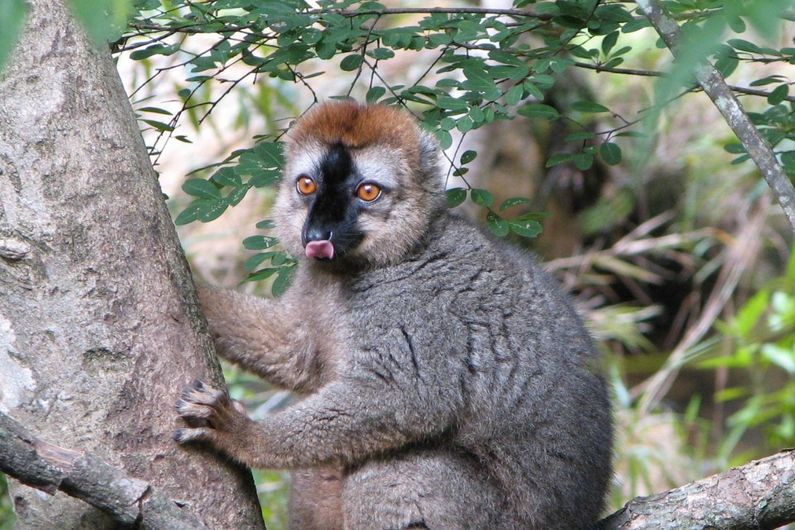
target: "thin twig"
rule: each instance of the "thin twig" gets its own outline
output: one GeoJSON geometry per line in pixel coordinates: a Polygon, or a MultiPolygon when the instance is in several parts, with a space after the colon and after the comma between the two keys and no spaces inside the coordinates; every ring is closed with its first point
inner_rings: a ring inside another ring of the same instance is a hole
{"type": "MultiPolygon", "coordinates": [[[[573,66],[585,69],[593,70],[597,72],[601,72],[639,76],[652,77],[662,77],[667,75],[665,72],[650,70],[610,67],[606,67],[602,65],[576,61],[573,66]]],[[[731,90],[738,93],[768,98],[772,93],[762,90],[749,88],[732,85],[728,85],[731,90]]],[[[787,101],[795,102],[795,96],[787,96],[783,99],[787,101]]]]}

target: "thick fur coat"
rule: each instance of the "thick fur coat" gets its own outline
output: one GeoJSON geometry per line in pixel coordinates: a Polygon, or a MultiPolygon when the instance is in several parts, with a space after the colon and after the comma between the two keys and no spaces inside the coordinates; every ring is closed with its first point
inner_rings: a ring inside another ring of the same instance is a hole
{"type": "Polygon", "coordinates": [[[466,221],[446,211],[435,143],[403,112],[385,107],[366,107],[347,102],[326,104],[299,121],[290,135],[287,166],[275,213],[281,241],[295,256],[303,256],[308,227],[332,185],[349,203],[345,214],[324,208],[334,260],[301,259],[293,284],[280,300],[267,300],[212,288],[200,288],[201,300],[220,354],[276,384],[307,395],[300,402],[260,422],[252,422],[224,394],[199,383],[187,389],[177,406],[182,416],[201,425],[176,432],[178,441],[207,441],[248,466],[295,469],[290,528],[572,529],[589,527],[599,516],[609,481],[612,440],[611,412],[599,357],[583,324],[557,285],[526,255],[488,237],[466,221]],[[353,195],[364,180],[383,190],[376,201],[364,203],[353,195]],[[304,176],[318,182],[313,197],[295,192],[296,179],[304,176]]]}

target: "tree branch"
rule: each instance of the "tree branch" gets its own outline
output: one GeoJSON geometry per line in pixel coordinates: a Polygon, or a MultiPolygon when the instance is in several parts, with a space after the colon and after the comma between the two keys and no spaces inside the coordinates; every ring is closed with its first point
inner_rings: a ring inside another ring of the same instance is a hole
{"type": "Polygon", "coordinates": [[[530,11],[519,9],[508,9],[473,7],[468,6],[466,7],[405,7],[395,8],[350,10],[340,9],[318,9],[306,11],[305,14],[323,14],[332,13],[341,15],[347,17],[351,17],[365,15],[376,15],[381,16],[411,14],[467,14],[498,15],[514,17],[522,17],[533,18],[543,20],[549,20],[553,18],[551,14],[536,14],[530,11]]]}
{"type": "MultiPolygon", "coordinates": [[[[653,70],[636,69],[615,67],[606,67],[602,65],[578,61],[574,61],[574,66],[585,69],[593,70],[599,73],[603,72],[608,73],[650,77],[662,77],[666,75],[665,72],[653,70]]],[[[732,85],[727,85],[733,92],[767,98],[772,94],[768,91],[732,85]]],[[[795,96],[787,96],[783,99],[791,102],[795,102],[795,96]]]]}
{"type": "MultiPolygon", "coordinates": [[[[697,68],[695,74],[697,81],[719,110],[760,170],[763,176],[774,193],[793,230],[795,230],[795,189],[772,150],[745,112],[740,103],[718,71],[710,63],[706,62],[697,68]]],[[[673,54],[678,57],[681,31],[678,25],[662,8],[657,0],[637,0],[638,7],[649,20],[673,54]]]]}
{"type": "MultiPolygon", "coordinates": [[[[707,478],[649,497],[639,497],[630,501],[621,509],[599,523],[600,530],[663,530],[679,528],[737,530],[749,528],[773,528],[795,521],[795,450],[790,449],[707,478]]],[[[26,484],[51,494],[59,490],[101,509],[113,516],[122,525],[138,524],[145,529],[207,530],[205,526],[177,503],[159,494],[149,483],[128,476],[92,455],[55,446],[32,436],[17,422],[0,412],[0,470],[26,484]]]]}
{"type": "Polygon", "coordinates": [[[0,470],[27,485],[52,494],[59,490],[71,496],[84,501],[106,512],[122,525],[138,524],[143,529],[194,530],[208,530],[193,514],[179,507],[177,503],[161,495],[148,482],[127,476],[124,472],[105,463],[93,455],[56,446],[34,437],[17,422],[5,414],[0,413],[0,470]]]}
{"type": "Polygon", "coordinates": [[[653,496],[636,498],[628,502],[625,507],[600,522],[599,530],[669,530],[685,528],[699,530],[719,528],[723,530],[770,529],[795,521],[795,450],[790,449],[710,477],[653,496]]]}

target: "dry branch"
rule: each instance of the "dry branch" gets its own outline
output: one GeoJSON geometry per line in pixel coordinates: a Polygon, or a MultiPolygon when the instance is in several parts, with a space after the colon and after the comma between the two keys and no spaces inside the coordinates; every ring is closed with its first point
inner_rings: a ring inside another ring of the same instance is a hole
{"type": "Polygon", "coordinates": [[[653,496],[636,498],[628,502],[624,507],[601,522],[600,530],[652,530],[685,529],[696,530],[719,529],[723,530],[770,529],[795,521],[795,450],[787,450],[768,457],[653,496]]]}
{"type": "MultiPolygon", "coordinates": [[[[696,69],[695,75],[699,84],[717,107],[732,130],[736,135],[760,170],[763,176],[774,193],[793,230],[795,230],[795,189],[771,148],[751,121],[737,98],[721,75],[710,63],[706,61],[696,69]]],[[[637,0],[638,7],[649,20],[674,56],[678,56],[681,31],[678,25],[663,9],[657,0],[637,0]]]]}
{"type": "Polygon", "coordinates": [[[134,525],[143,529],[200,530],[207,529],[194,515],[178,506],[176,502],[166,498],[156,491],[148,482],[130,477],[120,470],[109,465],[93,455],[56,446],[34,437],[17,422],[4,414],[0,413],[0,470],[27,485],[52,494],[58,490],[92,505],[111,515],[121,525],[134,525]]]}

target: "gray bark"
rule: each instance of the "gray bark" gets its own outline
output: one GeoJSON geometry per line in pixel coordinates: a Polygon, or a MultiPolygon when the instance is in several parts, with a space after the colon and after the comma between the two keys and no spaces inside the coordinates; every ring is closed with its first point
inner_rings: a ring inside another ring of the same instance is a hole
{"type": "Polygon", "coordinates": [[[59,490],[101,509],[121,525],[130,526],[136,524],[142,529],[189,530],[208,530],[189,510],[180,507],[180,503],[164,497],[149,483],[128,476],[121,471],[108,465],[89,453],[75,451],[50,444],[33,436],[14,420],[0,412],[0,469],[23,483],[50,494],[59,490]]]}
{"type": "Polygon", "coordinates": [[[795,450],[786,450],[771,456],[653,496],[636,498],[627,503],[624,508],[602,521],[600,530],[705,530],[718,529],[725,530],[770,529],[795,521],[795,450]]]}
{"type": "MultiPolygon", "coordinates": [[[[132,477],[147,481],[169,498],[180,500],[210,528],[263,528],[250,473],[205,451],[181,449],[170,437],[177,424],[174,405],[181,387],[196,378],[224,384],[197,302],[190,275],[130,106],[108,52],[94,49],[68,14],[63,1],[31,0],[27,28],[0,81],[0,412],[9,413],[43,439],[76,450],[89,452],[132,477]]],[[[10,487],[20,528],[94,528],[117,527],[105,513],[61,494],[50,496],[11,481],[10,487]]]]}

